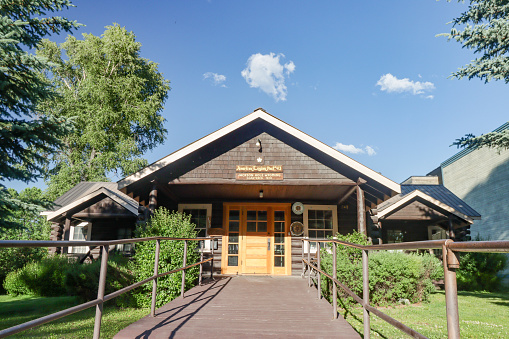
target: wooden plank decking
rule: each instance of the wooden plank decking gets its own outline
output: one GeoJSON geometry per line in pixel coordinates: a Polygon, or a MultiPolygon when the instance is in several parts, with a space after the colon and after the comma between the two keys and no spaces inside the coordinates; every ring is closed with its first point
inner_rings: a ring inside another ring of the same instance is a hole
{"type": "Polygon", "coordinates": [[[114,338],[118,339],[129,338],[189,338],[193,337],[220,338],[272,337],[287,338],[360,338],[359,334],[342,318],[332,320],[332,312],[330,304],[324,300],[318,300],[316,289],[307,287],[307,280],[299,277],[237,276],[219,278],[202,286],[198,286],[187,292],[184,299],[179,298],[158,309],[155,317],[148,316],[120,331],[114,338]]]}

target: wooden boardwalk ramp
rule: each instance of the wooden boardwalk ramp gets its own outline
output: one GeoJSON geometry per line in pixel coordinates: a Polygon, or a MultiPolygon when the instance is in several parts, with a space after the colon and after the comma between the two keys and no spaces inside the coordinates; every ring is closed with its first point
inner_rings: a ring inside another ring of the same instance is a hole
{"type": "Polygon", "coordinates": [[[324,299],[318,301],[316,289],[307,287],[307,280],[298,277],[250,276],[237,276],[233,277],[222,277],[187,291],[184,299],[178,298],[158,309],[155,317],[148,316],[130,325],[118,333],[114,338],[190,338],[195,337],[218,338],[252,338],[267,337],[290,338],[360,338],[361,336],[342,318],[332,320],[332,312],[330,304],[324,299]]]}

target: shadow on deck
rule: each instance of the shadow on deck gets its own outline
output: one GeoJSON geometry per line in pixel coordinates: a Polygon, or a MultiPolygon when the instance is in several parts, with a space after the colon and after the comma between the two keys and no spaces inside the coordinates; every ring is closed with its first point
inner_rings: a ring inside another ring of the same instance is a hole
{"type": "Polygon", "coordinates": [[[184,299],[178,298],[158,309],[155,317],[148,316],[130,325],[118,333],[114,338],[118,339],[129,338],[188,338],[194,336],[204,336],[208,338],[241,337],[284,337],[329,338],[333,337],[350,338],[360,338],[359,334],[342,318],[332,320],[332,308],[326,300],[317,300],[316,289],[307,287],[307,280],[295,277],[253,276],[236,276],[234,277],[223,277],[187,291],[184,299]]]}

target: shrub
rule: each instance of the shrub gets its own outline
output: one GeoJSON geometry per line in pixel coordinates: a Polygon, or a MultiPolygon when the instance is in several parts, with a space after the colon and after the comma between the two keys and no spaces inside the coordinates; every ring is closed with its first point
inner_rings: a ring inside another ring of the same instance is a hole
{"type": "MultiPolygon", "coordinates": [[[[100,259],[88,264],[75,264],[69,267],[65,273],[65,279],[64,283],[66,291],[70,295],[77,296],[81,301],[85,302],[97,298],[101,263],[100,259]]],[[[131,272],[127,267],[127,261],[122,257],[118,255],[109,255],[106,284],[105,287],[105,295],[126,287],[133,283],[133,276],[131,272]]],[[[123,307],[133,306],[135,304],[131,294],[127,293],[115,298],[116,306],[123,307]]]]}
{"type": "MultiPolygon", "coordinates": [[[[503,270],[507,265],[507,256],[502,253],[482,253],[469,252],[460,254],[460,267],[457,271],[457,282],[458,290],[471,291],[495,291],[501,288],[501,279],[497,275],[497,273],[503,270]]],[[[474,240],[480,241],[482,239],[478,237],[474,240]]]]}
{"type": "MultiPolygon", "coordinates": [[[[20,269],[30,262],[40,260],[47,255],[47,248],[35,248],[21,247],[19,248],[0,248],[0,292],[1,294],[4,280],[9,273],[20,269]]],[[[25,229],[6,229],[0,230],[0,240],[45,240],[47,224],[43,224],[44,231],[40,231],[39,228],[29,226],[25,229]]]]}
{"type": "MultiPolygon", "coordinates": [[[[440,278],[443,274],[440,261],[432,255],[407,254],[400,252],[381,252],[371,252],[369,256],[369,272],[370,302],[375,305],[385,305],[395,303],[400,299],[408,299],[413,302],[426,301],[434,288],[432,281],[440,278]]],[[[362,250],[337,245],[337,272],[338,280],[347,286],[355,293],[360,296],[362,295],[362,250]]],[[[339,240],[365,245],[369,243],[362,234],[356,232],[348,235],[337,235],[339,240]]],[[[332,272],[332,256],[330,250],[323,250],[321,254],[321,266],[327,272],[332,272]]],[[[323,285],[324,293],[330,298],[331,283],[326,279],[323,285]]],[[[354,302],[346,293],[339,289],[340,296],[348,303],[354,302]]]]}
{"type": "MultiPolygon", "coordinates": [[[[159,236],[179,238],[196,238],[195,225],[190,222],[190,217],[177,212],[171,212],[163,207],[159,207],[154,213],[146,225],[139,225],[135,231],[136,237],[148,237],[159,236]]],[[[140,281],[153,275],[153,271],[155,256],[155,249],[156,245],[155,241],[136,243],[134,259],[132,267],[136,275],[136,281],[140,281]]],[[[184,241],[174,241],[162,240],[160,249],[159,268],[160,273],[167,272],[182,267],[183,263],[184,241]]],[[[180,295],[181,281],[181,272],[158,278],[158,287],[157,306],[159,307],[180,295]]],[[[141,286],[135,293],[136,300],[139,306],[150,307],[151,299],[152,283],[141,286]]],[[[185,289],[193,287],[198,276],[198,265],[186,271],[185,289]]],[[[187,263],[191,264],[198,261],[199,256],[195,249],[196,246],[194,242],[188,242],[187,263]]]]}
{"type": "MultiPolygon", "coordinates": [[[[80,264],[76,262],[70,262],[68,256],[51,256],[38,261],[30,262],[22,268],[8,274],[4,282],[4,288],[10,295],[61,296],[66,294],[79,297],[83,302],[95,299],[97,295],[101,262],[98,260],[90,264],[80,264]]],[[[105,289],[105,295],[127,286],[133,283],[133,276],[127,267],[127,261],[119,256],[111,255],[108,261],[108,271],[105,289]]],[[[134,305],[133,297],[128,294],[123,294],[122,296],[115,298],[116,304],[121,307],[134,305]]]]}
{"type": "Polygon", "coordinates": [[[66,270],[72,265],[66,256],[53,256],[44,258],[41,260],[28,263],[22,268],[8,274],[4,283],[4,287],[7,292],[12,295],[27,294],[37,296],[59,296],[65,294],[64,279],[66,270]]]}

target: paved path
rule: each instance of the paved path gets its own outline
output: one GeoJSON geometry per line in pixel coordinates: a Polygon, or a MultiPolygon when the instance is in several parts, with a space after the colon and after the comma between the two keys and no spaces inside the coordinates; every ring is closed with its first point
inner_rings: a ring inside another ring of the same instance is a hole
{"type": "Polygon", "coordinates": [[[307,287],[307,280],[299,277],[242,276],[219,278],[202,286],[198,286],[187,292],[184,299],[179,298],[158,309],[154,318],[148,316],[120,331],[114,338],[118,339],[129,338],[190,338],[194,337],[215,338],[257,338],[262,337],[295,338],[360,338],[359,334],[343,319],[332,320],[332,312],[330,304],[323,299],[318,301],[316,289],[307,287]]]}

